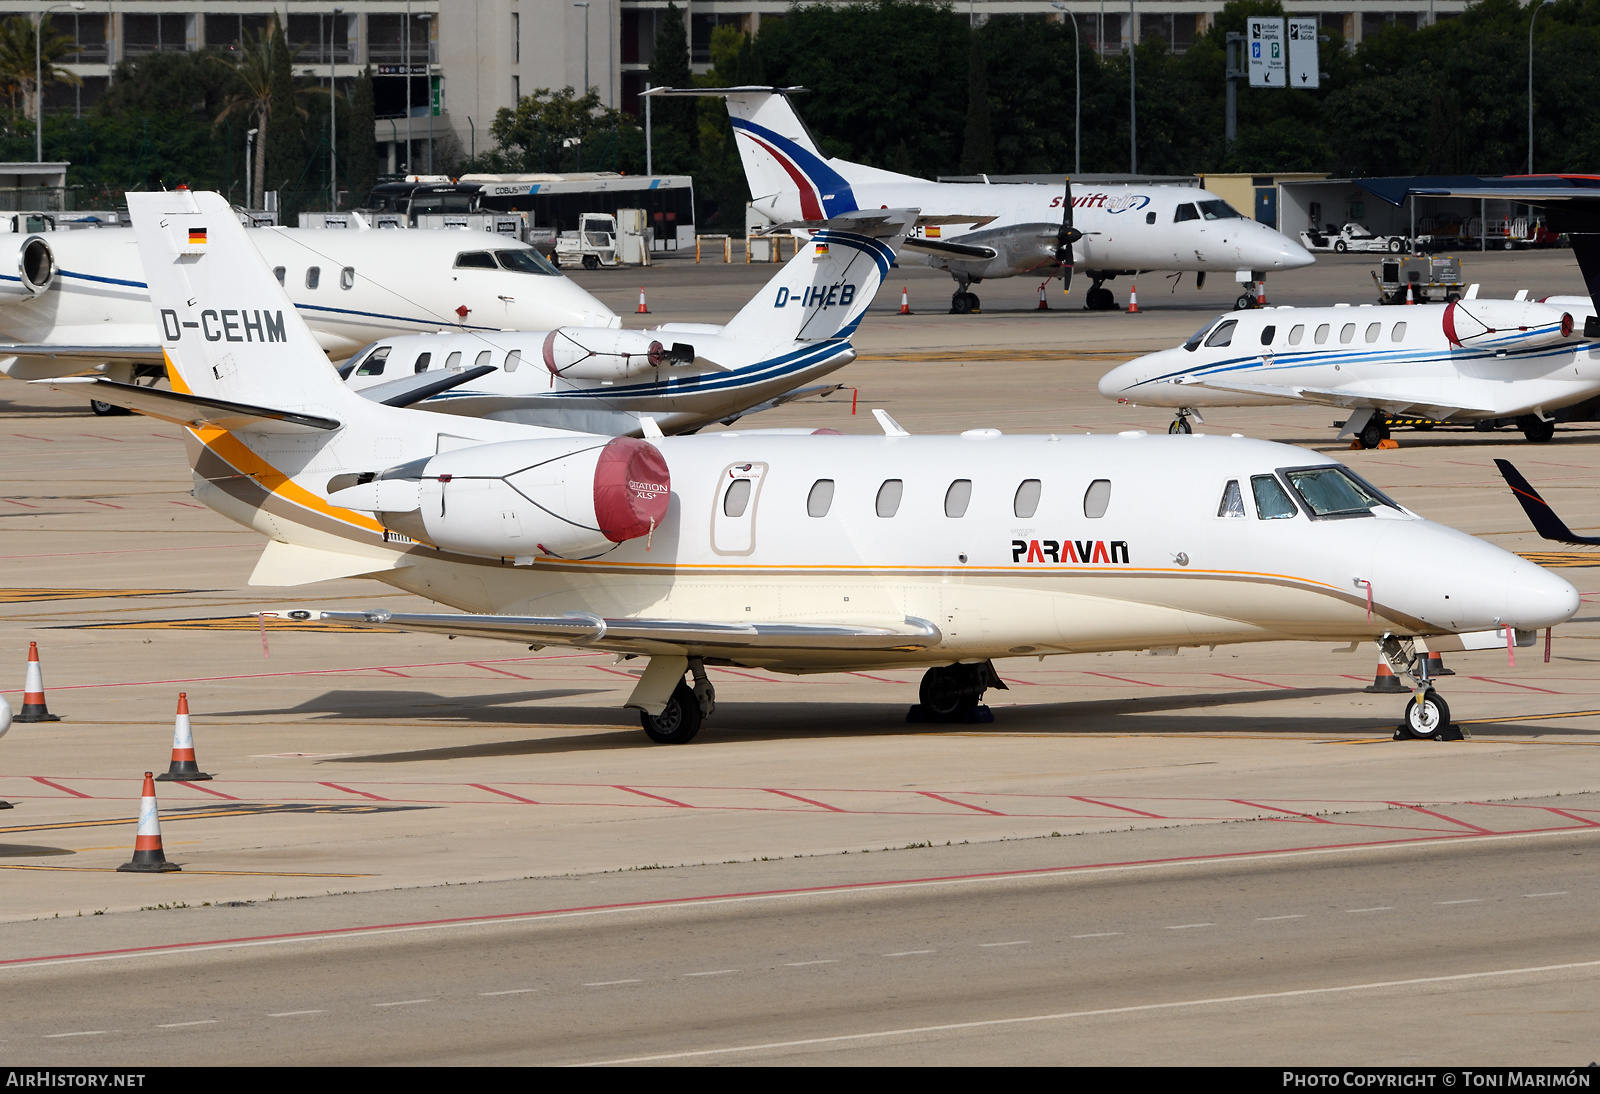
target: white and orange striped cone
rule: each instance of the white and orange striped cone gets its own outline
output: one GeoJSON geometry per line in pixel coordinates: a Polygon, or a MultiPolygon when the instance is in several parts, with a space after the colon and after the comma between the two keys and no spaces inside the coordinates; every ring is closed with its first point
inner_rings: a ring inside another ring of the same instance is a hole
{"type": "Polygon", "coordinates": [[[15,721],[23,723],[48,722],[59,721],[59,716],[52,715],[47,708],[36,642],[30,642],[30,647],[25,679],[24,700],[21,712],[15,716],[15,721]]]}
{"type": "Polygon", "coordinates": [[[1038,291],[1038,301],[1037,310],[1046,311],[1050,310],[1047,301],[1045,288],[1044,284],[1041,284],[1038,291]]]}
{"type": "Polygon", "coordinates": [[[134,854],[131,860],[117,868],[118,872],[173,872],[181,870],[180,866],[165,859],[160,832],[153,773],[145,772],[134,854]]]}
{"type": "Polygon", "coordinates": [[[1257,282],[1257,289],[1256,306],[1263,309],[1266,305],[1265,286],[1264,280],[1257,282]]]}
{"type": "Polygon", "coordinates": [[[1129,302],[1127,310],[1127,314],[1138,314],[1140,311],[1137,301],[1137,292],[1136,283],[1131,283],[1130,287],[1129,302]]]}
{"type": "Polygon", "coordinates": [[[636,310],[636,314],[650,314],[649,310],[646,303],[645,290],[641,286],[639,294],[639,302],[636,310]]]}
{"type": "Polygon", "coordinates": [[[186,693],[180,693],[178,699],[173,743],[169,771],[156,776],[157,781],[202,781],[211,780],[213,776],[199,770],[195,755],[186,693]]]}
{"type": "Polygon", "coordinates": [[[1455,675],[1454,671],[1446,668],[1438,651],[1429,651],[1427,655],[1427,674],[1430,679],[1437,677],[1455,675]]]}
{"type": "Polygon", "coordinates": [[[903,286],[902,291],[902,298],[898,315],[910,315],[914,314],[910,308],[907,288],[903,286]]]}
{"type": "Polygon", "coordinates": [[[1417,304],[1416,293],[1416,289],[1414,283],[1407,283],[1406,298],[1405,304],[1409,305],[1413,305],[1417,304]]]}
{"type": "MultiPolygon", "coordinates": [[[[4,695],[0,695],[0,737],[4,736],[9,729],[13,719],[13,713],[8,701],[5,699],[4,695]]],[[[0,810],[13,808],[12,803],[0,800],[0,810]]]]}
{"type": "Polygon", "coordinates": [[[1373,684],[1363,689],[1365,693],[1382,694],[1393,694],[1404,693],[1409,691],[1394,674],[1387,661],[1380,652],[1378,658],[1377,667],[1373,684]]]}

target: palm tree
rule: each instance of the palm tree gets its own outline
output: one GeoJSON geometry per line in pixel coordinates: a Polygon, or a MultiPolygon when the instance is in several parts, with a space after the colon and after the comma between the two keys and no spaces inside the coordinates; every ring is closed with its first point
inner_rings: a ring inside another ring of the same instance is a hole
{"type": "Polygon", "coordinates": [[[273,35],[269,27],[243,42],[235,58],[218,57],[216,62],[234,67],[241,81],[241,89],[230,95],[213,125],[219,125],[232,115],[241,114],[254,121],[257,131],[252,179],[248,180],[249,190],[246,206],[259,209],[264,198],[266,140],[272,104],[274,57],[273,35]]]}
{"type": "MultiPolygon", "coordinates": [[[[14,117],[18,110],[17,97],[22,94],[24,111],[31,114],[32,98],[39,93],[35,85],[36,57],[35,26],[26,16],[13,16],[0,23],[0,86],[9,94],[11,111],[14,117]]],[[[77,86],[82,81],[75,73],[55,67],[54,60],[78,50],[74,37],[57,31],[51,24],[50,16],[45,14],[38,28],[37,57],[39,74],[45,84],[56,82],[77,86]]]]}

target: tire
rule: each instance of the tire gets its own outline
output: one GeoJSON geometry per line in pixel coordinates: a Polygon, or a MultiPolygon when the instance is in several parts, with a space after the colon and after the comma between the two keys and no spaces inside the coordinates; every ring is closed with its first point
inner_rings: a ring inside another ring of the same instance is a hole
{"type": "Polygon", "coordinates": [[[938,717],[952,717],[977,706],[983,690],[980,674],[972,670],[977,666],[951,665],[930,668],[924,675],[919,687],[919,701],[926,710],[938,717]]]}
{"type": "Polygon", "coordinates": [[[1337,253],[1342,254],[1347,253],[1349,249],[1348,244],[1345,240],[1339,239],[1334,242],[1333,250],[1337,253]]]}
{"type": "Polygon", "coordinates": [[[90,407],[95,416],[124,416],[133,413],[127,409],[104,402],[90,400],[90,407]]]}
{"type": "Polygon", "coordinates": [[[698,734],[703,722],[703,715],[699,701],[694,692],[687,684],[680,682],[660,715],[654,716],[645,711],[640,712],[641,724],[650,741],[660,744],[686,744],[698,734]]]}
{"type": "Polygon", "coordinates": [[[1534,443],[1544,443],[1549,441],[1553,438],[1555,431],[1555,422],[1542,419],[1535,415],[1525,415],[1517,419],[1517,424],[1528,441],[1534,443]]]}
{"type": "Polygon", "coordinates": [[[951,308],[950,314],[962,315],[967,314],[971,311],[969,300],[969,294],[958,291],[952,295],[951,308]]]}
{"type": "Polygon", "coordinates": [[[1235,310],[1252,310],[1255,306],[1255,298],[1247,294],[1242,294],[1235,300],[1235,310]]]}
{"type": "Polygon", "coordinates": [[[1392,254],[1399,254],[1403,252],[1405,248],[1402,240],[1398,238],[1394,238],[1388,241],[1388,251],[1392,254]]]}
{"type": "Polygon", "coordinates": [[[590,254],[585,254],[582,258],[582,265],[584,269],[592,271],[600,268],[600,261],[597,255],[590,254]]]}
{"type": "Polygon", "coordinates": [[[1186,418],[1180,418],[1175,420],[1168,426],[1168,434],[1192,434],[1192,426],[1186,418]]]}
{"type": "Polygon", "coordinates": [[[969,313],[981,313],[981,304],[979,299],[976,295],[969,292],[965,294],[967,303],[967,309],[969,313]]]}
{"type": "Polygon", "coordinates": [[[1359,431],[1358,438],[1363,449],[1376,449],[1387,434],[1387,429],[1382,418],[1376,415],[1359,431]]]}
{"type": "Polygon", "coordinates": [[[1441,739],[1444,732],[1450,726],[1450,712],[1448,706],[1438,693],[1430,689],[1424,693],[1421,705],[1414,697],[1408,702],[1404,717],[1404,727],[1413,739],[1441,739]]]}

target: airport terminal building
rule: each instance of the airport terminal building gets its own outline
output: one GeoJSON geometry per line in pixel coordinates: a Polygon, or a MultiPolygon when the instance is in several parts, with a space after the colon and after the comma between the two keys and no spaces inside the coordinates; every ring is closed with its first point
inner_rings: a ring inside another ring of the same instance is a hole
{"type": "MultiPolygon", "coordinates": [[[[81,86],[53,85],[47,89],[46,110],[75,113],[91,106],[107,86],[116,63],[158,51],[227,48],[277,14],[296,53],[296,72],[322,80],[350,81],[361,66],[373,66],[378,119],[373,136],[387,171],[426,171],[440,142],[448,140],[465,153],[486,148],[495,112],[538,88],[596,86],[605,102],[636,113],[667,0],[351,0],[333,2],[242,0],[82,0],[81,5],[0,0],[0,15],[33,18],[48,6],[53,24],[74,37],[77,49],[61,62],[83,80],[81,86]]],[[[1131,19],[1128,5],[1104,0],[1069,0],[1064,4],[1089,46],[1112,55],[1153,36],[1163,38],[1175,52],[1183,52],[1223,6],[1221,0],[1145,0],[1131,19]]],[[[1415,27],[1460,13],[1466,0],[1305,0],[1289,5],[1291,13],[1316,16],[1353,43],[1395,21],[1415,27]]],[[[709,67],[712,31],[725,24],[758,34],[763,16],[779,15],[791,6],[790,0],[685,0],[694,67],[709,67]]],[[[1006,14],[1065,19],[1050,0],[958,0],[954,7],[976,22],[1006,14]]]]}

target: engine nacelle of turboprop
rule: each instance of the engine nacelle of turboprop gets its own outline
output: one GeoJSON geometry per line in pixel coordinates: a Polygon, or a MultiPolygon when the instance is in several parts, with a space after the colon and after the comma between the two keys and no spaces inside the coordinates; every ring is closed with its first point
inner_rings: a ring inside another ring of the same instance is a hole
{"type": "Polygon", "coordinates": [[[617,437],[607,442],[576,446],[572,441],[542,440],[500,442],[445,453],[385,471],[375,480],[333,492],[329,499],[336,505],[375,513],[386,529],[448,551],[488,558],[530,558],[538,554],[570,558],[592,557],[626,541],[650,535],[665,517],[670,496],[670,478],[665,458],[649,441],[617,437]]]}
{"type": "Polygon", "coordinates": [[[686,366],[694,361],[694,348],[680,343],[665,344],[649,332],[602,328],[583,328],[563,327],[549,332],[542,343],[542,360],[552,375],[590,380],[620,379],[665,366],[686,366]]]}
{"type": "Polygon", "coordinates": [[[7,244],[8,249],[4,260],[0,260],[0,272],[9,276],[0,276],[0,297],[31,298],[47,291],[55,279],[56,266],[52,250],[47,240],[40,235],[30,235],[14,245],[7,244]]]}
{"type": "Polygon", "coordinates": [[[1443,330],[1451,345],[1479,348],[1486,346],[1526,348],[1549,344],[1570,337],[1574,330],[1574,320],[1570,313],[1543,303],[1528,301],[1472,299],[1451,302],[1444,310],[1442,321],[1443,330]]]}

